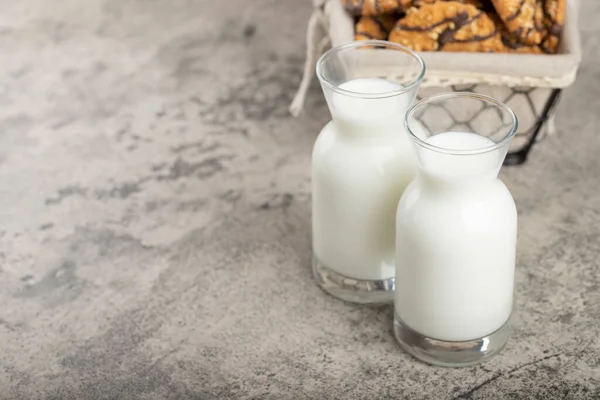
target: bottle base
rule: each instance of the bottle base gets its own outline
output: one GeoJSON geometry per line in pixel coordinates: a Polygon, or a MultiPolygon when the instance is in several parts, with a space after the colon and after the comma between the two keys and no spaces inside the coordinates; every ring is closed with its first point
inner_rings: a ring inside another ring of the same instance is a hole
{"type": "Polygon", "coordinates": [[[410,354],[420,360],[427,363],[439,366],[448,367],[463,367],[478,364],[488,360],[499,352],[504,347],[508,340],[509,336],[509,320],[504,325],[494,332],[484,337],[472,340],[459,342],[453,341],[445,341],[427,337],[413,330],[409,327],[394,313],[394,333],[397,340],[403,348],[410,354]]]}
{"type": "Polygon", "coordinates": [[[336,298],[353,303],[364,304],[385,304],[392,303],[394,299],[394,295],[395,281],[394,277],[381,280],[359,280],[341,275],[335,272],[322,263],[313,255],[312,267],[313,271],[313,275],[319,286],[325,291],[336,298]]]}

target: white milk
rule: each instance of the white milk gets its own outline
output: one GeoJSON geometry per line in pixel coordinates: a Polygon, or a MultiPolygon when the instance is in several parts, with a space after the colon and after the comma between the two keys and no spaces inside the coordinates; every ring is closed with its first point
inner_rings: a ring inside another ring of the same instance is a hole
{"type": "MultiPolygon", "coordinates": [[[[312,163],[313,239],[313,252],[320,262],[339,274],[359,280],[378,280],[392,278],[395,272],[394,261],[395,215],[398,201],[404,189],[416,173],[416,163],[411,145],[403,127],[403,117],[412,100],[412,95],[404,94],[378,99],[365,99],[332,92],[328,101],[334,120],[323,129],[315,144],[312,163]]],[[[362,93],[386,93],[402,88],[395,83],[381,79],[358,79],[345,82],[339,88],[362,93]]]]}
{"type": "MultiPolygon", "coordinates": [[[[404,323],[414,330],[430,338],[448,341],[464,341],[484,337],[494,332],[507,322],[512,310],[517,226],[517,212],[512,197],[503,183],[496,178],[503,158],[500,149],[477,155],[448,155],[418,147],[418,155],[422,165],[419,175],[407,188],[399,204],[397,218],[395,311],[404,323]]],[[[426,140],[430,144],[448,149],[462,150],[481,149],[495,144],[490,139],[471,133],[451,132],[432,136],[426,140]]]]}

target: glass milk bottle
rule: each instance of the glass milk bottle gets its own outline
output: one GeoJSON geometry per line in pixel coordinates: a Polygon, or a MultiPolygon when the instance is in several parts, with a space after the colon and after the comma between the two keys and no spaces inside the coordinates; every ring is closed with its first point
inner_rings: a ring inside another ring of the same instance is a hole
{"type": "Polygon", "coordinates": [[[312,161],[312,218],[313,240],[313,274],[319,285],[335,297],[358,303],[393,302],[394,274],[395,213],[398,201],[405,188],[416,173],[416,162],[410,142],[403,125],[404,114],[413,102],[425,71],[424,64],[420,56],[403,46],[383,41],[354,42],[331,49],[321,57],[317,64],[317,73],[333,119],[322,130],[314,146],[312,161]]]}
{"type": "Polygon", "coordinates": [[[421,360],[437,365],[458,366],[474,364],[482,361],[501,350],[508,338],[508,321],[512,311],[517,230],[517,211],[511,194],[497,176],[517,128],[517,118],[508,107],[489,97],[471,93],[450,93],[430,97],[416,104],[406,115],[406,126],[415,148],[419,166],[418,176],[406,189],[398,205],[397,217],[395,314],[394,327],[396,338],[407,351],[421,360]]]}

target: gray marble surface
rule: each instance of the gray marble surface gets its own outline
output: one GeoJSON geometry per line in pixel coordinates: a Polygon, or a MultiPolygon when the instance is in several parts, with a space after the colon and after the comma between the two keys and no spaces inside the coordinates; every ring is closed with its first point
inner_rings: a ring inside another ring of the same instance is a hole
{"type": "Polygon", "coordinates": [[[106,0],[2,1],[0,11],[0,399],[333,399],[384,398],[425,399],[591,399],[600,396],[600,108],[600,4],[593,0],[582,1],[584,60],[576,84],[565,92],[557,117],[559,133],[540,143],[526,166],[505,169],[501,176],[513,193],[521,215],[513,338],[503,353],[485,365],[464,369],[435,368],[414,361],[397,346],[391,334],[392,309],[349,306],[326,295],[313,284],[310,272],[310,151],[317,133],[329,116],[317,84],[312,84],[304,116],[293,120],[286,111],[303,69],[305,24],[310,13],[310,1],[106,0]]]}

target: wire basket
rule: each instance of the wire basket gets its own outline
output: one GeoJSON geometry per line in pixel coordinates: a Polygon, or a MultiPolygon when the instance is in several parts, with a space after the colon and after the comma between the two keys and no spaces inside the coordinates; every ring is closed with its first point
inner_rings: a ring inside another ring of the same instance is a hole
{"type": "MultiPolygon", "coordinates": [[[[567,13],[559,53],[552,55],[526,54],[420,52],[427,66],[427,71],[417,98],[423,98],[440,92],[465,91],[489,95],[507,104],[513,109],[519,120],[519,129],[506,159],[505,165],[516,165],[524,163],[536,143],[554,131],[553,114],[560,98],[561,90],[574,82],[581,57],[580,40],[577,24],[577,6],[573,0],[568,0],[567,13]]],[[[302,110],[306,92],[313,76],[317,59],[329,46],[336,46],[352,41],[354,36],[354,20],[342,7],[340,0],[313,0],[314,11],[308,23],[307,36],[307,54],[302,82],[290,109],[292,114],[298,115],[302,110]]],[[[461,119],[451,110],[445,109],[445,116],[448,120],[448,129],[463,127],[469,129],[470,124],[481,115],[474,109],[468,119],[464,120],[464,110],[460,111],[461,119]]],[[[393,72],[385,71],[381,75],[395,81],[393,72]]]]}

